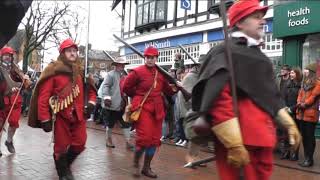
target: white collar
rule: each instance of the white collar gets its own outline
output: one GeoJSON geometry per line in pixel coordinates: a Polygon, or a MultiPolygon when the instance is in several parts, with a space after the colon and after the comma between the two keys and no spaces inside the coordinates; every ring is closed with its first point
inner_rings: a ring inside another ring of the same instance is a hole
{"type": "Polygon", "coordinates": [[[248,47],[253,46],[258,46],[262,44],[263,43],[263,39],[262,38],[258,40],[255,39],[251,37],[240,31],[235,31],[237,32],[233,32],[231,35],[232,37],[239,38],[246,38],[247,40],[247,45],[248,47]]]}

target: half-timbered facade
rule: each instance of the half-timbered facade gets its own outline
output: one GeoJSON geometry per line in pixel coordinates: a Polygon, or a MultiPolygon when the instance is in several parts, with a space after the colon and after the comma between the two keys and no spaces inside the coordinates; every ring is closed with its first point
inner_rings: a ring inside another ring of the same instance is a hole
{"type": "MultiPolygon", "coordinates": [[[[209,12],[221,0],[127,0],[122,2],[123,9],[122,13],[123,17],[122,30],[121,36],[129,43],[142,52],[146,47],[152,45],[159,48],[160,55],[158,64],[167,68],[171,67],[176,53],[181,51],[178,45],[183,45],[192,56],[196,59],[202,54],[207,53],[209,49],[223,41],[222,22],[218,15],[209,12]]],[[[262,4],[271,6],[265,17],[267,21],[264,29],[266,34],[265,39],[265,45],[261,47],[262,51],[266,53],[272,60],[274,64],[279,64],[282,52],[282,41],[274,38],[272,34],[273,10],[273,1],[269,0],[261,0],[262,4]]],[[[129,49],[121,44],[120,52],[121,56],[125,57],[131,64],[127,67],[130,68],[143,64],[143,59],[140,58],[129,49]]],[[[182,52],[182,56],[185,60],[185,64],[192,63],[182,52]]]]}

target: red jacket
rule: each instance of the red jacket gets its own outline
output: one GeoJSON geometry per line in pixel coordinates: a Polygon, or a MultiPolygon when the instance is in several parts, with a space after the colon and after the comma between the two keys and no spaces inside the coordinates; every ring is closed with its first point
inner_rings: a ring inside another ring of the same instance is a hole
{"type": "MultiPolygon", "coordinates": [[[[239,118],[239,122],[243,140],[244,144],[247,145],[265,147],[274,147],[276,142],[275,127],[271,116],[265,112],[254,103],[250,98],[246,97],[238,98],[239,118]]],[[[209,113],[212,117],[213,126],[229,120],[235,116],[233,109],[232,99],[230,86],[228,83],[223,89],[220,94],[215,101],[209,113]]]]}
{"type": "Polygon", "coordinates": [[[317,80],[314,87],[308,90],[304,90],[303,88],[300,89],[299,94],[297,99],[297,103],[304,103],[306,107],[307,108],[300,109],[302,108],[298,108],[296,111],[296,118],[299,120],[301,120],[309,122],[317,122],[319,118],[319,106],[320,86],[320,81],[318,80],[317,80]]]}
{"type": "MultiPolygon", "coordinates": [[[[142,101],[145,95],[149,90],[154,83],[155,71],[158,70],[154,67],[150,68],[145,65],[142,65],[132,70],[126,78],[123,86],[123,90],[128,96],[132,97],[132,110],[136,110],[142,101]]],[[[174,93],[168,82],[160,72],[158,72],[157,83],[156,88],[152,90],[146,101],[143,106],[143,110],[151,112],[155,112],[156,119],[159,120],[163,119],[165,116],[165,112],[164,101],[162,96],[162,92],[170,96],[174,94],[174,93]]]]}
{"type": "MultiPolygon", "coordinates": [[[[66,98],[71,92],[70,88],[65,89],[66,85],[67,86],[71,87],[70,77],[66,75],[61,74],[50,77],[41,84],[39,88],[38,105],[38,119],[41,121],[45,121],[51,119],[50,107],[48,102],[51,96],[59,94],[59,98],[62,99],[66,98]],[[64,92],[60,92],[64,89],[64,92]]],[[[79,121],[81,121],[85,119],[83,114],[84,110],[84,85],[83,80],[79,74],[76,84],[78,84],[80,91],[80,93],[71,106],[57,113],[57,116],[63,117],[65,119],[69,119],[73,118],[72,109],[75,109],[76,114],[79,121]]],[[[88,99],[90,103],[95,104],[96,98],[96,94],[95,90],[91,87],[89,91],[88,99]]]]}

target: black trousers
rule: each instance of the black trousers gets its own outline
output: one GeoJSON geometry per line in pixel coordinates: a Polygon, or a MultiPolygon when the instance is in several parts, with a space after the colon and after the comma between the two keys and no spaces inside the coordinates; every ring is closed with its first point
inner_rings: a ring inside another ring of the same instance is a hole
{"type": "Polygon", "coordinates": [[[302,141],[304,149],[304,152],[305,158],[313,159],[313,157],[315,149],[316,144],[315,131],[317,123],[315,122],[309,122],[301,120],[298,120],[298,127],[302,136],[302,141]]]}
{"type": "Polygon", "coordinates": [[[130,128],[130,124],[125,122],[122,117],[123,113],[124,112],[119,111],[115,111],[106,109],[101,110],[103,111],[103,118],[105,123],[107,127],[112,128],[113,128],[116,122],[116,121],[120,121],[119,122],[121,126],[121,128],[130,128]]]}

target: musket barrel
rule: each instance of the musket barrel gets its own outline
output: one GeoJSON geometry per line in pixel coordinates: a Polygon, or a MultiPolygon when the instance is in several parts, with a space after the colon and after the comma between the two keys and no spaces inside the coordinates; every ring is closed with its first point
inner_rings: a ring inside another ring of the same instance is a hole
{"type": "Polygon", "coordinates": [[[182,45],[179,45],[179,46],[184,52],[193,62],[194,64],[198,64],[197,63],[195,60],[187,51],[182,45]]]}

